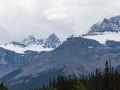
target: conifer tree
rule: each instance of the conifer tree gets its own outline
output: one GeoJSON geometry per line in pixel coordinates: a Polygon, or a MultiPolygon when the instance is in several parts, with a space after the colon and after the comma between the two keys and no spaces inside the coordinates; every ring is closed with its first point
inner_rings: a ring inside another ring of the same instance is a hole
{"type": "Polygon", "coordinates": [[[105,66],[105,70],[104,79],[103,90],[109,90],[109,88],[108,85],[109,87],[108,82],[109,84],[108,78],[109,70],[108,65],[108,61],[106,60],[105,66]]]}

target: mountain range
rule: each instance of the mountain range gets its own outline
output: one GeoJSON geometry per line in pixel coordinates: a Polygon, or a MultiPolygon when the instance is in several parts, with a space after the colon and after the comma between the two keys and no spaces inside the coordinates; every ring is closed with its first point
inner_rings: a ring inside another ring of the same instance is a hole
{"type": "Polygon", "coordinates": [[[105,65],[104,65],[106,60],[109,60],[114,68],[120,70],[120,28],[119,30],[120,24],[120,16],[116,16],[109,19],[104,19],[102,22],[94,24],[87,33],[77,37],[73,36],[72,36],[68,38],[59,46],[55,49],[51,51],[45,53],[41,55],[35,60],[34,60],[28,64],[19,69],[16,70],[6,75],[1,78],[6,84],[8,86],[9,90],[28,90],[32,89],[36,87],[41,87],[43,84],[48,85],[49,78],[56,77],[59,75],[62,75],[66,77],[73,76],[79,77],[86,76],[86,77],[89,76],[90,72],[95,70],[96,68],[100,68],[102,72],[103,68],[104,70],[105,65]]]}
{"type": "Polygon", "coordinates": [[[60,39],[53,33],[54,34],[49,35],[49,37],[47,38],[38,39],[33,35],[29,35],[27,39],[26,37],[22,42],[19,42],[13,41],[4,45],[0,45],[0,47],[1,47],[8,50],[15,51],[17,53],[25,53],[23,52],[28,50],[35,51],[39,51],[37,52],[44,51],[49,51],[54,49],[60,45],[61,43],[60,39]]]}
{"type": "Polygon", "coordinates": [[[40,56],[47,52],[56,48],[57,47],[61,44],[61,42],[58,37],[54,34],[51,34],[48,38],[44,39],[38,39],[34,37],[36,36],[31,35],[27,38],[25,38],[22,42],[18,42],[14,41],[4,45],[0,45],[0,77],[1,77],[13,71],[22,67],[30,62],[32,62],[32,61],[37,59],[40,56]]]}

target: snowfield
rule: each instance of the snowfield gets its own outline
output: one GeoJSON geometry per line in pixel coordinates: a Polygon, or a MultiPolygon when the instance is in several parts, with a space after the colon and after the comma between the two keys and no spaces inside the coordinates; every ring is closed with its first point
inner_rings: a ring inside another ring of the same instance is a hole
{"type": "Polygon", "coordinates": [[[43,45],[31,45],[27,47],[20,47],[16,45],[10,44],[6,44],[8,45],[1,45],[0,47],[4,48],[5,49],[13,51],[17,53],[25,53],[23,52],[28,50],[41,52],[42,51],[50,51],[54,49],[52,48],[45,48],[41,46],[43,45]]]}
{"type": "Polygon", "coordinates": [[[102,33],[96,33],[99,35],[94,35],[90,34],[92,35],[88,34],[87,36],[87,33],[84,37],[83,35],[84,38],[93,39],[99,42],[100,43],[105,44],[106,40],[109,40],[120,41],[120,32],[116,33],[117,32],[106,32],[102,33]]]}

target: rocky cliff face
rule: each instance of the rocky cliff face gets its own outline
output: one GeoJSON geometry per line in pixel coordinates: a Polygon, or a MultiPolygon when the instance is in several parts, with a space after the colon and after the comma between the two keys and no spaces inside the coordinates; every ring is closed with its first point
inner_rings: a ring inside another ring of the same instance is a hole
{"type": "Polygon", "coordinates": [[[37,58],[45,53],[46,52],[38,52],[40,53],[33,51],[27,51],[23,54],[19,54],[14,52],[14,51],[7,50],[3,48],[0,48],[0,77],[1,77],[13,71],[22,67],[32,61],[37,59],[37,58]]]}

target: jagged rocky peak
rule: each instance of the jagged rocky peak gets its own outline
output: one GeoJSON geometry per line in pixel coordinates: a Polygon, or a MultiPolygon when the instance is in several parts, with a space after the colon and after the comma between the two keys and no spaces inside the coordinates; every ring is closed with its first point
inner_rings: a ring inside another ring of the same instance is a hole
{"type": "Polygon", "coordinates": [[[119,32],[120,30],[120,16],[115,16],[117,17],[111,17],[110,19],[106,19],[106,18],[101,22],[95,24],[91,27],[89,32],[87,33],[100,32],[107,32],[105,31],[110,32],[119,32]]]}
{"type": "MultiPolygon", "coordinates": [[[[23,47],[24,48],[29,46],[33,46],[36,45],[34,46],[39,45],[44,48],[57,48],[61,43],[60,39],[53,33],[54,34],[50,34],[48,38],[44,38],[40,39],[36,38],[34,35],[30,35],[21,42],[18,42],[14,41],[9,43],[9,44],[13,44],[14,46],[23,47]]],[[[8,45],[7,43],[6,45],[8,45]]]]}
{"type": "Polygon", "coordinates": [[[37,46],[38,44],[42,45],[43,44],[45,39],[43,37],[42,39],[38,39],[38,41],[37,46]]]}
{"type": "Polygon", "coordinates": [[[24,39],[23,42],[23,44],[28,45],[34,44],[41,45],[45,48],[54,48],[58,47],[61,43],[60,39],[53,33],[54,34],[49,35],[49,37],[45,39],[46,38],[42,39],[44,38],[40,39],[38,39],[33,35],[29,35],[29,37],[24,39]]]}
{"type": "Polygon", "coordinates": [[[51,34],[50,34],[48,38],[52,40],[60,39],[54,34],[55,33],[51,34]]]}
{"type": "MultiPolygon", "coordinates": [[[[35,43],[37,40],[33,37],[35,36],[31,35],[27,38],[26,38],[21,42],[13,41],[8,44],[13,44],[15,46],[19,46],[26,47],[32,43],[35,43]]],[[[6,43],[6,45],[7,45],[7,44],[6,43]]]]}
{"type": "Polygon", "coordinates": [[[8,50],[15,51],[17,53],[23,53],[28,50],[35,51],[40,51],[38,52],[45,51],[49,51],[54,49],[58,47],[59,45],[60,47],[61,42],[59,38],[58,38],[54,33],[50,35],[46,38],[43,38],[39,39],[34,36],[35,35],[30,35],[21,42],[15,41],[13,41],[9,43],[1,45],[0,46],[1,47],[8,50]]]}
{"type": "Polygon", "coordinates": [[[29,35],[29,37],[24,39],[23,42],[23,44],[28,45],[33,43],[37,43],[38,41],[34,35],[29,35]]]}
{"type": "Polygon", "coordinates": [[[54,34],[52,34],[45,40],[44,45],[45,48],[54,48],[58,47],[61,43],[60,39],[53,33],[54,34]]]}

